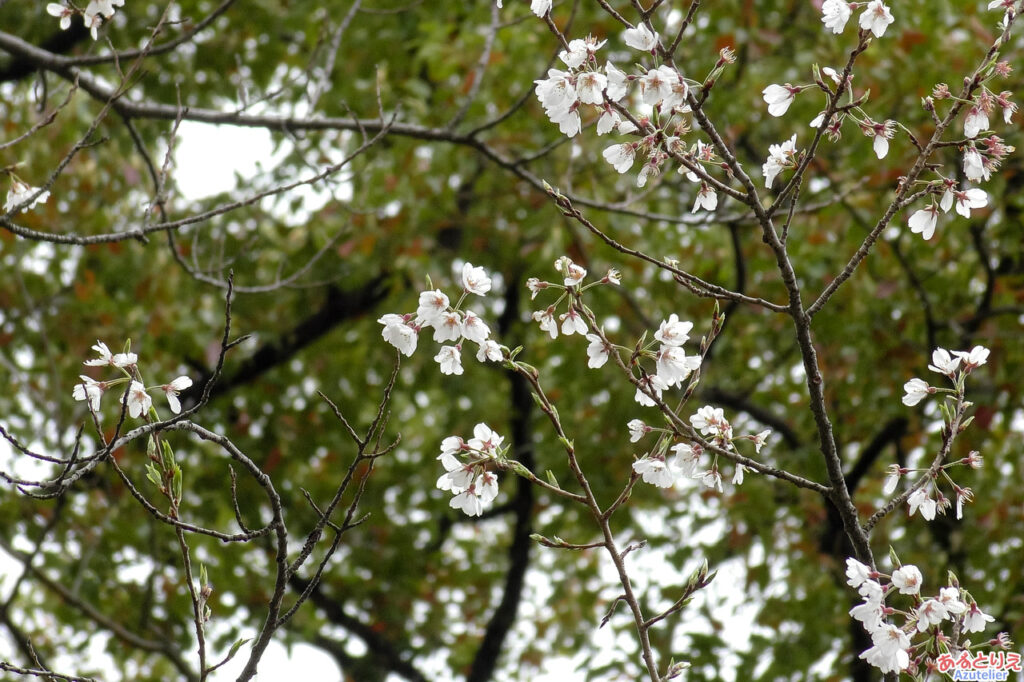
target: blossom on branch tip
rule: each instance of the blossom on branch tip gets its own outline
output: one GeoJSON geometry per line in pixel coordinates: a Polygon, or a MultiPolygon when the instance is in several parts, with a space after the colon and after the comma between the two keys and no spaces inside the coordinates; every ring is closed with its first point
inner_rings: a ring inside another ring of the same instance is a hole
{"type": "Polygon", "coordinates": [[[889,466],[887,475],[884,482],[883,489],[883,494],[890,495],[895,491],[904,472],[902,468],[897,463],[889,466]]]}
{"type": "Polygon", "coordinates": [[[681,346],[662,345],[656,356],[657,376],[669,386],[681,385],[691,373],[700,367],[701,361],[701,356],[686,356],[685,351],[681,346]]]}
{"type": "Polygon", "coordinates": [[[988,349],[978,344],[969,351],[954,351],[952,354],[960,359],[965,372],[969,372],[978,367],[985,364],[990,353],[988,349]]]}
{"type": "Polygon", "coordinates": [[[171,411],[175,414],[179,414],[181,410],[181,405],[178,396],[179,392],[192,386],[193,382],[192,379],[186,376],[179,376],[169,383],[160,387],[165,393],[171,411]]]}
{"type": "Polygon", "coordinates": [[[951,377],[959,367],[961,360],[959,356],[953,357],[948,350],[938,348],[933,351],[932,358],[932,363],[928,367],[929,370],[951,377]]]}
{"type": "Polygon", "coordinates": [[[822,21],[826,28],[830,30],[835,34],[839,34],[843,32],[844,28],[852,13],[851,4],[843,0],[825,0],[821,7],[822,15],[822,21]]]}
{"type": "Polygon", "coordinates": [[[474,437],[468,441],[467,445],[471,449],[477,451],[490,457],[495,457],[498,453],[505,437],[499,435],[494,431],[485,423],[479,423],[474,426],[474,437]]]}
{"type": "Polygon", "coordinates": [[[766,429],[751,437],[751,439],[754,443],[755,447],[755,453],[759,454],[761,450],[766,443],[768,438],[772,432],[771,429],[766,429]]]}
{"type": "Polygon", "coordinates": [[[979,152],[972,144],[964,149],[963,165],[964,175],[970,180],[974,182],[982,180],[988,180],[990,176],[990,171],[986,169],[982,155],[979,152]]]}
{"type": "Polygon", "coordinates": [[[552,5],[552,0],[531,0],[531,11],[537,16],[542,18],[550,12],[552,5]]]}
{"type": "Polygon", "coordinates": [[[491,289],[492,281],[485,270],[481,267],[473,265],[467,262],[463,265],[462,272],[462,279],[463,287],[466,292],[482,296],[486,294],[491,289]]]}
{"type": "Polygon", "coordinates": [[[101,356],[98,358],[85,361],[83,364],[87,366],[111,366],[119,368],[125,368],[137,364],[137,355],[134,353],[122,353],[112,354],[106,344],[101,341],[91,347],[101,356]]]}
{"type": "Polygon", "coordinates": [[[657,46],[658,40],[658,34],[650,29],[644,24],[639,24],[634,28],[627,29],[623,34],[623,39],[626,45],[635,49],[646,52],[650,52],[657,46]]]}
{"type": "Polygon", "coordinates": [[[873,0],[866,5],[859,19],[859,24],[862,30],[870,30],[876,38],[881,38],[884,34],[888,26],[895,21],[888,7],[880,0],[873,0]]]}

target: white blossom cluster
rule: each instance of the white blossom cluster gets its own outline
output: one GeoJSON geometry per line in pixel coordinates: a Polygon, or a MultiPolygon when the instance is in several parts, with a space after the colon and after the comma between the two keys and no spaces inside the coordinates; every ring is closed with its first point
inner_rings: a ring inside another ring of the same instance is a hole
{"type": "MultiPolygon", "coordinates": [[[[934,350],[928,369],[947,377],[954,384],[954,389],[942,389],[931,386],[923,379],[913,378],[904,384],[903,405],[915,406],[928,396],[938,393],[953,397],[962,392],[965,378],[976,369],[987,363],[990,351],[979,344],[968,351],[950,351],[940,348],[934,350]]],[[[914,491],[908,499],[911,516],[919,511],[923,518],[930,521],[935,518],[936,512],[943,513],[952,504],[941,492],[935,478],[930,478],[925,484],[914,491]]],[[[966,465],[976,469],[982,466],[983,458],[973,451],[969,456],[943,466],[941,473],[953,489],[956,497],[956,519],[962,518],[964,504],[973,501],[972,489],[957,485],[946,472],[946,468],[955,465],[966,465]]],[[[902,477],[911,471],[898,465],[891,465],[883,487],[884,494],[889,495],[895,491],[902,477]]]]}
{"type": "Polygon", "coordinates": [[[46,8],[47,13],[52,16],[60,18],[60,28],[66,31],[70,26],[72,17],[77,14],[82,13],[84,25],[90,30],[91,35],[94,40],[98,40],[98,30],[105,20],[111,19],[115,13],[115,7],[124,7],[124,0],[90,0],[84,12],[71,6],[58,3],[49,3],[46,8]]]}
{"type": "Polygon", "coordinates": [[[126,347],[125,352],[113,354],[104,342],[98,341],[93,347],[100,357],[83,362],[86,367],[110,367],[118,370],[125,376],[105,381],[97,381],[86,375],[80,375],[81,382],[74,386],[72,394],[75,400],[87,402],[91,412],[95,413],[99,411],[103,394],[112,387],[128,383],[126,405],[130,418],[148,417],[152,407],[152,399],[148,391],[155,390],[163,391],[171,411],[177,414],[182,410],[178,394],[192,385],[192,380],[186,376],[179,376],[167,384],[157,385],[147,387],[143,382],[138,368],[138,357],[126,347]]]}
{"type": "MultiPolygon", "coordinates": [[[[583,124],[580,111],[592,110],[597,116],[595,128],[598,136],[614,132],[639,138],[609,146],[603,152],[603,157],[620,175],[629,172],[638,158],[646,159],[636,177],[638,187],[644,187],[649,179],[660,175],[664,164],[672,158],[678,163],[677,170],[699,185],[693,209],[713,211],[717,208],[717,194],[702,166],[715,161],[711,148],[700,141],[688,148],[678,136],[691,128],[682,116],[691,111],[687,101],[692,82],[684,77],[674,66],[664,63],[649,69],[638,67],[638,73],[627,74],[610,61],[599,65],[596,53],[607,42],[590,38],[570,40],[559,56],[568,69],[550,69],[547,78],[536,81],[536,94],[551,121],[558,124],[561,132],[572,137],[581,131],[583,124]]],[[[655,56],[659,43],[659,34],[645,23],[624,31],[622,38],[626,46],[655,56]]],[[[730,50],[724,49],[716,67],[719,70],[734,59],[730,50]]]]}
{"type": "MultiPolygon", "coordinates": [[[[921,571],[915,566],[907,564],[897,568],[889,577],[852,558],[848,558],[846,564],[847,585],[857,590],[864,601],[850,610],[850,615],[861,623],[872,638],[873,646],[861,653],[859,657],[886,674],[906,671],[912,675],[928,671],[938,651],[950,652],[953,640],[941,631],[947,620],[959,637],[954,646],[963,651],[969,650],[972,644],[962,636],[985,631],[987,623],[995,621],[992,616],[984,613],[966,591],[960,588],[954,576],[950,575],[950,585],[940,589],[937,595],[925,598],[921,594],[923,579],[921,571]],[[885,602],[896,593],[910,596],[912,606],[899,608],[885,602]],[[903,620],[903,626],[894,625],[891,620],[897,617],[903,620]],[[882,585],[881,578],[888,579],[887,584],[882,585]]],[[[1004,634],[985,643],[1001,648],[1012,646],[1004,634]]]]}
{"type": "Polygon", "coordinates": [[[420,293],[416,312],[407,314],[386,314],[377,320],[383,325],[382,338],[406,356],[411,356],[416,349],[420,332],[426,328],[434,328],[433,339],[440,343],[455,341],[454,345],[443,345],[434,358],[444,375],[463,375],[461,355],[463,342],[467,340],[478,344],[477,360],[482,361],[500,361],[504,357],[502,347],[490,338],[490,329],[475,311],[460,308],[469,294],[484,296],[491,288],[491,279],[484,269],[467,262],[463,266],[461,277],[463,290],[454,307],[446,294],[439,289],[427,290],[420,293]]]}
{"type": "Polygon", "coordinates": [[[436,481],[437,488],[451,492],[453,496],[449,504],[454,509],[460,509],[470,516],[480,516],[485,508],[497,497],[498,491],[497,475],[489,469],[499,460],[504,458],[507,448],[502,448],[503,438],[481,422],[474,427],[474,437],[467,441],[457,436],[449,436],[442,441],[439,458],[446,472],[436,481]]]}
{"type": "MultiPolygon", "coordinates": [[[[700,461],[705,448],[698,443],[678,443],[670,447],[672,456],[664,449],[650,453],[634,462],[633,469],[646,483],[665,488],[671,487],[681,478],[698,479],[704,486],[723,492],[722,477],[718,467],[718,458],[716,453],[710,468],[701,470],[700,461]]],[[[725,417],[722,409],[705,405],[689,418],[691,425],[717,447],[728,450],[734,450],[734,441],[739,440],[748,440],[754,443],[755,452],[759,454],[772,430],[765,430],[755,435],[733,436],[733,426],[725,417]]],[[[646,434],[656,430],[637,418],[627,423],[631,442],[637,442],[646,434]]],[[[736,464],[732,481],[736,485],[742,484],[746,468],[740,464],[736,464]]]]}

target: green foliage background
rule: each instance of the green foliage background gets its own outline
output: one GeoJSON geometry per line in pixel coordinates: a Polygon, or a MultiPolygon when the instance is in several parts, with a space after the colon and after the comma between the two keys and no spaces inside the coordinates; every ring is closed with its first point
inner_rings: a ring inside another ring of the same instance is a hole
{"type": "MultiPolygon", "coordinates": [[[[501,276],[495,291],[478,309],[494,330],[509,306],[502,343],[527,347],[522,358],[540,368],[600,500],[614,499],[642,446],[628,443],[625,421],[652,416],[612,367],[588,371],[582,338],[550,340],[528,320],[532,306],[523,287],[526,277],[553,279],[552,261],[566,253],[599,276],[610,266],[623,271],[622,289],[598,288],[588,300],[601,320],[615,320],[624,346],[672,312],[695,322],[695,337],[709,328],[712,305],[604,245],[561,216],[544,193],[471,145],[391,133],[322,190],[332,197],[311,213],[295,195],[259,202],[178,231],[178,249],[218,280],[231,268],[240,287],[271,283],[328,249],[296,286],[236,296],[232,327],[254,338],[229,355],[221,390],[197,421],[230,437],[277,481],[293,529],[300,534],[316,521],[302,494],[329,499],[354,450],[317,390],[325,392],[354,423],[368,423],[394,360],[375,320],[386,312],[411,312],[427,277],[451,293],[454,269],[467,260],[501,276]],[[302,338],[303,322],[335,300],[358,302],[314,338],[302,338]],[[281,350],[269,363],[258,352],[281,350]]],[[[898,218],[857,273],[815,320],[814,332],[837,440],[850,470],[887,425],[899,431],[864,472],[854,498],[866,514],[879,504],[886,465],[920,461],[937,447],[936,412],[901,405],[902,383],[925,372],[932,347],[992,349],[989,363],[968,382],[977,417],[951,457],[979,449],[986,467],[953,475],[977,495],[960,522],[947,515],[929,524],[898,510],[872,536],[877,556],[892,546],[936,588],[952,569],[1000,628],[1020,637],[1024,620],[1021,369],[1024,286],[1020,155],[1013,155],[987,189],[991,206],[968,219],[941,217],[936,239],[925,243],[898,218]]],[[[650,543],[632,555],[650,606],[669,605],[701,558],[722,571],[712,592],[657,630],[656,651],[694,664],[692,679],[751,679],[847,679],[854,654],[838,536],[820,497],[749,474],[743,486],[718,495],[693,485],[666,492],[642,485],[616,520],[617,535],[650,543]],[[753,632],[746,648],[737,642],[737,617],[753,632]]],[[[479,521],[458,517],[435,486],[439,442],[482,421],[507,434],[513,410],[508,376],[467,356],[462,377],[440,377],[428,336],[402,366],[388,430],[402,445],[376,466],[360,509],[370,518],[350,534],[324,577],[324,596],[441,680],[466,674],[504,589],[512,520],[506,513],[479,521]]],[[[492,18],[491,2],[378,0],[353,13],[322,95],[310,112],[308,75],[323,69],[331,38],[352,3],[253,0],[232,7],[187,46],[146,60],[129,98],[225,110],[240,107],[243,87],[253,112],[376,119],[378,103],[399,121],[442,131],[467,100],[492,18]]],[[[39,452],[67,455],[83,422],[85,453],[96,449],[86,410],[70,393],[96,338],[118,347],[129,336],[150,382],[208,375],[223,328],[224,290],[192,278],[174,260],[165,237],[86,247],[35,243],[0,233],[0,424],[39,452]]],[[[610,141],[588,130],[570,142],[548,122],[530,90],[556,60],[557,41],[519,0],[507,0],[482,82],[455,133],[463,134],[526,102],[473,139],[541,179],[616,209],[583,209],[594,223],[621,242],[656,256],[671,256],[696,275],[771,300],[786,300],[771,253],[741,206],[722,198],[719,213],[736,219],[697,225],[635,216],[626,209],[683,219],[693,205],[693,186],[672,172],[640,191],[599,157],[610,141]]],[[[145,513],[112,472],[102,467],[56,502],[28,499],[7,485],[0,492],[0,539],[25,550],[52,521],[35,568],[132,632],[191,651],[193,631],[173,533],[145,513]]],[[[824,98],[810,90],[781,118],[769,118],[759,92],[769,83],[810,83],[812,64],[840,66],[854,45],[853,24],[838,38],[824,31],[812,1],[708,2],[684,39],[679,67],[701,81],[726,45],[739,56],[713,89],[706,109],[749,170],[757,171],[770,146],[796,133],[803,144],[824,98]]],[[[640,665],[624,611],[611,618],[616,648],[603,647],[594,632],[617,593],[599,552],[568,553],[533,547],[530,579],[494,679],[530,679],[554,655],[580,660],[579,679],[637,679],[640,665]]],[[[693,406],[724,403],[739,432],[757,433],[764,426],[737,405],[754,405],[789,426],[792,442],[775,435],[762,459],[815,480],[826,480],[790,322],[757,309],[727,305],[728,321],[703,372],[693,406]]],[[[993,40],[997,15],[979,2],[893,2],[897,22],[859,59],[854,86],[872,93],[867,109],[876,120],[895,117],[921,137],[932,130],[920,100],[940,81],[957,87],[993,40]]],[[[839,271],[878,217],[916,153],[905,135],[897,134],[887,159],[876,160],[869,139],[848,123],[841,142],[824,144],[800,199],[821,209],[796,215],[789,251],[806,292],[819,292],[839,271]]],[[[98,234],[141,226],[151,191],[146,166],[120,117],[110,114],[96,132],[103,142],[80,152],[57,180],[50,201],[14,221],[44,232],[98,234]]],[[[37,576],[5,612],[46,656],[80,656],[79,674],[105,673],[85,654],[101,640],[127,680],[166,680],[178,675],[165,658],[111,637],[37,576]]],[[[271,587],[269,545],[229,546],[196,536],[192,552],[210,572],[217,644],[222,650],[258,625],[271,587]]],[[[357,132],[270,130],[282,162],[229,194],[194,200],[173,193],[167,210],[172,220],[314,173],[360,145],[357,132]]],[[[186,471],[186,517],[204,526],[233,529],[228,462],[215,450],[177,433],[170,437],[186,471]]],[[[41,184],[103,106],[80,91],[52,125],[0,154],[27,182],[41,184]]],[[[307,606],[281,636],[346,653],[345,674],[352,679],[382,679],[390,668],[325,609],[307,606]]],[[[12,139],[61,102],[69,84],[54,74],[34,70],[0,84],[0,140],[12,139]]],[[[624,68],[639,59],[594,2],[561,2],[552,15],[569,37],[607,37],[606,56],[624,68]]],[[[596,528],[580,511],[537,492],[531,530],[581,543],[596,541],[596,528]]],[[[58,29],[40,1],[0,3],[0,29],[40,46],[58,29]]],[[[143,45],[164,5],[131,0],[104,33],[118,50],[143,45]]],[[[557,440],[536,413],[529,441],[538,473],[548,469],[568,488],[572,480],[557,440]]],[[[138,119],[133,124],[158,165],[171,138],[172,121],[138,119]]],[[[171,37],[213,10],[214,2],[185,0],[174,4],[171,37]]],[[[251,526],[266,514],[254,485],[240,477],[239,504],[251,526]]],[[[116,456],[147,495],[142,444],[116,456]]],[[[69,56],[104,53],[108,46],[85,39],[69,47],[69,56]]],[[[119,82],[114,64],[83,67],[109,84],[119,82]]],[[[1006,127],[992,117],[997,134],[1018,145],[1017,121],[1006,127]]],[[[955,174],[960,159],[951,147],[935,158],[955,174]]],[[[683,3],[668,3],[656,25],[677,20],[683,3]]],[[[499,506],[510,500],[517,483],[503,476],[499,506]]],[[[111,432],[117,412],[108,396],[102,426],[111,432]]],[[[1017,65],[1022,46],[1017,35],[1003,55],[1017,65]]],[[[994,89],[1020,90],[1017,72],[994,89]]],[[[18,61],[0,51],[0,74],[18,61]]],[[[233,154],[231,148],[210,148],[211,160],[233,154]]]]}

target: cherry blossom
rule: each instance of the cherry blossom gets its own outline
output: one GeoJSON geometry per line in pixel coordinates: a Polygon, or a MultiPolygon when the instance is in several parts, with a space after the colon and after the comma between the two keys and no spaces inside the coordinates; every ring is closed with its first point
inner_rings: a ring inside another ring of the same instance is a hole
{"type": "Polygon", "coordinates": [[[933,204],[917,211],[912,215],[908,222],[910,228],[912,233],[921,234],[922,238],[929,241],[934,234],[937,223],[938,213],[938,208],[933,204]]]}
{"type": "Polygon", "coordinates": [[[450,304],[448,297],[441,290],[437,289],[432,291],[424,291],[419,294],[418,307],[416,312],[417,320],[417,324],[423,326],[431,326],[440,319],[443,313],[447,312],[450,304]]]}
{"type": "Polygon", "coordinates": [[[128,390],[127,405],[129,414],[132,418],[136,418],[148,412],[152,405],[152,400],[145,387],[142,383],[133,380],[130,385],[128,390]]]}
{"type": "Polygon", "coordinates": [[[439,351],[434,360],[439,363],[441,373],[445,375],[460,375],[464,372],[461,362],[461,350],[460,346],[442,346],[439,351]]]}
{"type": "Polygon", "coordinates": [[[919,569],[913,565],[905,565],[893,572],[891,580],[893,585],[897,588],[901,594],[919,594],[923,578],[919,569]]]}
{"type": "Polygon", "coordinates": [[[895,491],[904,472],[898,464],[894,464],[889,466],[887,475],[884,482],[883,489],[883,494],[890,495],[895,491]]]}
{"type": "Polygon", "coordinates": [[[503,443],[504,437],[499,435],[485,423],[479,423],[474,426],[473,438],[469,440],[467,444],[469,448],[487,456],[492,457],[497,455],[503,443]]]}
{"type": "Polygon", "coordinates": [[[627,46],[631,47],[640,51],[649,52],[655,48],[658,42],[658,34],[650,29],[644,24],[639,24],[637,27],[625,30],[623,34],[623,39],[627,46]]]}
{"type": "Polygon", "coordinates": [[[479,344],[479,348],[476,357],[478,361],[482,362],[486,361],[499,362],[504,358],[501,346],[496,342],[492,340],[487,340],[479,344]]]}
{"type": "Polygon", "coordinates": [[[629,80],[627,75],[616,67],[610,60],[605,64],[605,72],[607,76],[607,84],[605,93],[608,99],[612,102],[617,102],[626,96],[628,89],[629,80]]]}
{"type": "Polygon", "coordinates": [[[181,410],[181,404],[178,398],[179,392],[192,386],[193,382],[192,379],[186,376],[179,376],[167,384],[160,387],[164,392],[170,408],[174,414],[179,414],[181,410]]]}
{"type": "Polygon", "coordinates": [[[869,120],[867,125],[864,129],[865,135],[873,138],[873,149],[878,159],[882,159],[887,155],[889,148],[889,144],[888,140],[893,137],[895,130],[895,123],[889,119],[882,123],[874,123],[869,120]]]}
{"type": "Polygon", "coordinates": [[[850,3],[843,0],[825,0],[821,8],[823,15],[821,19],[826,28],[830,30],[835,34],[839,34],[843,32],[844,28],[852,13],[850,3]]]}
{"type": "Polygon", "coordinates": [[[552,306],[542,311],[536,311],[532,313],[532,318],[539,323],[540,329],[549,333],[552,339],[558,338],[558,324],[554,317],[554,307],[552,306]]]}
{"type": "Polygon", "coordinates": [[[697,477],[700,482],[705,486],[711,489],[716,489],[719,493],[723,492],[722,478],[719,471],[715,466],[697,477]]]}
{"type": "Polygon", "coordinates": [[[58,3],[49,3],[46,7],[47,13],[55,17],[60,17],[60,23],[59,25],[62,30],[66,30],[70,27],[71,19],[76,13],[74,9],[58,3]]]}
{"type": "Polygon", "coordinates": [[[541,281],[538,278],[532,277],[527,279],[526,286],[531,292],[531,300],[534,300],[539,292],[549,287],[550,283],[541,281]]]}
{"type": "Polygon", "coordinates": [[[796,151],[796,135],[794,134],[790,139],[780,144],[776,144],[770,145],[769,154],[762,168],[766,187],[771,189],[775,178],[783,169],[793,165],[793,157],[796,151]]]}
{"type": "Polygon", "coordinates": [[[689,339],[688,334],[692,330],[693,326],[692,322],[686,321],[680,321],[677,314],[673,313],[668,319],[661,322],[658,330],[654,335],[655,339],[665,345],[670,346],[681,346],[689,339]]]}
{"type": "Polygon", "coordinates": [[[405,316],[393,314],[386,314],[376,321],[384,326],[382,336],[385,341],[396,348],[403,354],[411,357],[416,348],[418,339],[418,331],[405,316]]]}
{"type": "Polygon", "coordinates": [[[929,370],[951,377],[959,367],[961,360],[960,356],[952,357],[950,352],[944,349],[938,348],[933,351],[932,358],[932,363],[928,367],[929,370]]]}
{"type": "MultiPolygon", "coordinates": [[[[18,180],[12,179],[12,186],[8,193],[4,206],[4,211],[9,212],[18,206],[30,200],[34,194],[40,190],[18,180]]],[[[32,200],[21,208],[21,212],[25,212],[32,208],[37,204],[45,203],[48,199],[50,195],[49,191],[44,191],[32,200]]]]}
{"type": "Polygon", "coordinates": [[[880,627],[872,632],[872,640],[875,645],[860,654],[860,658],[865,660],[870,664],[878,668],[884,673],[898,673],[909,666],[909,656],[910,640],[902,630],[891,624],[883,623],[880,627]]]}
{"type": "Polygon", "coordinates": [[[586,334],[586,338],[590,343],[587,348],[588,362],[588,367],[593,368],[600,368],[606,364],[610,356],[611,349],[599,335],[593,334],[586,334]]]}
{"type": "Polygon", "coordinates": [[[700,208],[712,212],[716,210],[718,202],[717,192],[705,183],[701,183],[701,186],[696,196],[694,204],[691,213],[696,213],[700,208]]]}
{"type": "Polygon", "coordinates": [[[985,630],[986,624],[995,620],[993,616],[983,613],[978,606],[976,602],[972,602],[964,618],[963,624],[965,632],[981,632],[985,630]]]}
{"type": "Polygon", "coordinates": [[[655,375],[640,379],[640,383],[634,397],[636,402],[641,405],[650,407],[657,405],[647,393],[652,393],[660,399],[663,391],[669,387],[662,379],[655,375]],[[647,388],[647,392],[642,389],[647,388]]]}
{"type": "Polygon", "coordinates": [[[561,333],[567,336],[574,334],[574,333],[585,336],[588,332],[588,328],[584,319],[576,310],[571,309],[560,316],[561,323],[561,333]]]}
{"type": "Polygon", "coordinates": [[[610,146],[601,153],[604,159],[614,167],[617,172],[621,174],[627,172],[633,165],[635,158],[636,147],[631,143],[623,143],[610,146]]]}
{"type": "Polygon", "coordinates": [[[651,428],[646,425],[642,420],[636,419],[632,419],[626,424],[630,434],[630,442],[637,442],[647,433],[651,431],[651,428]]]}
{"type": "Polygon", "coordinates": [[[982,156],[976,148],[972,144],[964,149],[963,165],[964,173],[969,180],[976,182],[983,179],[988,180],[990,174],[986,171],[982,156]]]}
{"type": "Polygon", "coordinates": [[[894,20],[889,8],[883,4],[881,0],[873,0],[866,5],[859,19],[859,24],[862,30],[870,30],[876,38],[881,38],[884,34],[887,28],[894,20]]]}
{"type": "Polygon", "coordinates": [[[989,121],[988,114],[983,105],[979,104],[971,107],[964,121],[964,133],[966,137],[974,139],[981,131],[987,130],[989,126],[989,121]]]}
{"type": "Polygon", "coordinates": [[[701,361],[700,356],[686,356],[684,349],[679,346],[662,345],[656,356],[657,376],[669,386],[679,385],[694,371],[700,367],[701,361]]]}
{"type": "Polygon", "coordinates": [[[105,383],[96,381],[89,377],[84,375],[79,375],[82,382],[74,386],[72,394],[75,401],[88,401],[91,412],[97,412],[100,408],[100,404],[101,398],[106,387],[105,383]]]}
{"type": "Polygon", "coordinates": [[[579,101],[586,104],[601,105],[604,100],[604,91],[607,86],[607,77],[599,72],[588,72],[579,74],[576,85],[579,101]]]}
{"type": "Polygon", "coordinates": [[[932,499],[926,489],[923,487],[917,490],[908,498],[908,502],[911,516],[920,509],[921,516],[926,520],[930,521],[935,518],[936,508],[936,501],[932,499]]]}
{"type": "Polygon", "coordinates": [[[967,218],[971,218],[971,209],[982,208],[988,206],[988,196],[983,189],[974,187],[961,191],[953,191],[953,196],[956,200],[956,212],[967,218]]]}
{"type": "Polygon", "coordinates": [[[552,5],[552,0],[531,0],[531,10],[537,17],[543,17],[550,12],[552,5]]]}
{"type": "Polygon", "coordinates": [[[601,136],[610,133],[619,123],[621,119],[617,112],[608,109],[600,116],[595,128],[597,135],[601,136]]]}
{"type": "Polygon", "coordinates": [[[98,358],[85,361],[83,364],[87,366],[111,366],[119,368],[125,368],[137,364],[137,355],[134,353],[122,353],[112,354],[106,344],[101,341],[91,347],[101,356],[98,358]]]}
{"type": "Polygon", "coordinates": [[[771,429],[766,429],[751,437],[751,439],[755,446],[755,453],[759,454],[761,450],[766,443],[768,438],[772,432],[771,429]]]}
{"type": "Polygon", "coordinates": [[[586,276],[587,270],[581,266],[575,263],[568,257],[563,256],[556,260],[554,266],[557,271],[563,274],[564,278],[563,282],[566,287],[578,286],[586,276]]]}
{"type": "Polygon", "coordinates": [[[784,85],[772,84],[767,86],[762,92],[764,101],[769,105],[768,111],[770,115],[777,117],[784,115],[792,103],[795,99],[795,95],[801,90],[787,83],[784,85]]]}
{"type": "Polygon", "coordinates": [[[473,265],[467,262],[463,265],[462,272],[462,279],[463,287],[466,292],[482,296],[491,290],[492,281],[485,270],[481,267],[473,265]]]}
{"type": "Polygon", "coordinates": [[[924,397],[936,391],[921,379],[913,378],[905,383],[904,388],[905,394],[902,399],[902,403],[907,406],[916,406],[924,397]]]}
{"type": "Polygon", "coordinates": [[[660,487],[665,488],[671,487],[675,483],[676,475],[663,455],[649,455],[646,457],[635,461],[632,467],[635,472],[641,475],[644,482],[660,487]]]}
{"type": "Polygon", "coordinates": [[[685,443],[674,444],[671,449],[675,455],[673,465],[681,474],[689,477],[693,477],[699,462],[702,451],[699,445],[692,445],[685,443]]]}
{"type": "Polygon", "coordinates": [[[438,315],[433,322],[434,330],[433,338],[435,342],[454,341],[459,339],[463,334],[462,314],[457,311],[444,311],[438,315]]]}
{"type": "Polygon", "coordinates": [[[958,357],[961,361],[965,372],[969,372],[978,367],[985,364],[990,353],[988,349],[979,345],[974,347],[969,351],[954,351],[952,354],[958,357]]]}
{"type": "Polygon", "coordinates": [[[859,588],[862,584],[871,579],[874,573],[871,567],[851,557],[846,559],[846,568],[847,584],[851,587],[855,589],[859,588]]]}

